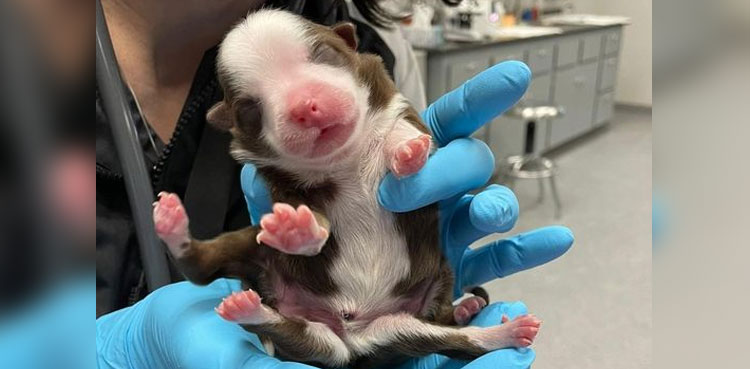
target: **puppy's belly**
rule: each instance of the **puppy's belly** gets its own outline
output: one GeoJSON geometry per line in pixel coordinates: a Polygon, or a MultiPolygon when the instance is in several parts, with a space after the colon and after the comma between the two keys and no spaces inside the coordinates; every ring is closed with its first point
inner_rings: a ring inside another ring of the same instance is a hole
{"type": "Polygon", "coordinates": [[[344,337],[348,332],[359,330],[365,327],[371,322],[379,317],[392,314],[405,312],[416,316],[420,315],[425,305],[430,303],[429,299],[435,294],[431,293],[434,286],[430,283],[425,283],[423,288],[419,288],[414,295],[394,297],[382,301],[376,309],[349,312],[343,311],[336,307],[334,300],[329,297],[317,296],[301,287],[288,284],[283,285],[275,284],[275,290],[279,293],[276,299],[275,307],[283,315],[287,317],[299,318],[315,322],[323,323],[339,336],[344,337]]]}

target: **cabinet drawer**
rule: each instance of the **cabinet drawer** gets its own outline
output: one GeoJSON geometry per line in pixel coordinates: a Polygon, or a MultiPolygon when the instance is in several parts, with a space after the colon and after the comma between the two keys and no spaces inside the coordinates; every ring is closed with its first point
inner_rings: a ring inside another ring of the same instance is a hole
{"type": "Polygon", "coordinates": [[[598,98],[594,122],[594,125],[600,125],[607,122],[611,120],[613,114],[614,100],[614,92],[609,92],[598,96],[598,98]]]}
{"type": "Polygon", "coordinates": [[[551,77],[550,73],[545,75],[533,77],[529,87],[524,97],[524,101],[535,103],[541,103],[545,104],[549,103],[550,97],[551,81],[551,77]]]}
{"type": "Polygon", "coordinates": [[[525,53],[523,49],[518,48],[506,47],[502,47],[504,48],[493,51],[490,63],[492,65],[498,64],[498,63],[511,60],[520,61],[525,61],[525,53]]]}
{"type": "Polygon", "coordinates": [[[528,58],[527,63],[533,74],[541,74],[550,71],[552,67],[553,55],[553,48],[552,44],[540,44],[529,49],[528,58]]]}
{"type": "Polygon", "coordinates": [[[556,66],[560,68],[568,66],[575,64],[578,60],[579,54],[579,46],[580,42],[578,38],[570,38],[561,40],[556,46],[556,66]]]}
{"type": "Polygon", "coordinates": [[[599,57],[601,49],[602,37],[601,33],[595,33],[597,34],[586,35],[583,39],[582,45],[583,49],[581,56],[581,60],[585,62],[591,61],[596,59],[599,57]]]}
{"type": "Polygon", "coordinates": [[[621,37],[619,29],[615,31],[612,31],[605,34],[604,49],[604,54],[609,55],[616,54],[620,47],[620,39],[621,37]]]}
{"type": "Polygon", "coordinates": [[[459,60],[448,63],[447,90],[446,92],[454,89],[463,83],[488,67],[488,60],[484,59],[477,59],[473,60],[459,60]]]}
{"type": "Polygon", "coordinates": [[[608,90],[614,88],[616,82],[617,74],[617,69],[618,57],[610,57],[612,58],[605,59],[602,63],[601,75],[599,89],[601,91],[608,90]]]}

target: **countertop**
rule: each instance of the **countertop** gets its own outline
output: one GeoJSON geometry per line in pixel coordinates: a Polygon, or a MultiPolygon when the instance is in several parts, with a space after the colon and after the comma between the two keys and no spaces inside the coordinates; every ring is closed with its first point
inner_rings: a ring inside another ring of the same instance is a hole
{"type": "MultiPolygon", "coordinates": [[[[601,26],[603,25],[555,25],[555,27],[562,29],[562,33],[550,34],[528,37],[520,37],[499,38],[487,39],[479,41],[469,42],[463,42],[447,41],[437,46],[424,48],[418,47],[413,48],[424,51],[428,53],[444,53],[459,50],[463,50],[493,45],[518,43],[528,41],[534,41],[549,38],[559,37],[571,34],[595,30],[610,28],[622,27],[626,23],[601,26]]],[[[542,26],[539,24],[530,24],[533,26],[542,26]]]]}

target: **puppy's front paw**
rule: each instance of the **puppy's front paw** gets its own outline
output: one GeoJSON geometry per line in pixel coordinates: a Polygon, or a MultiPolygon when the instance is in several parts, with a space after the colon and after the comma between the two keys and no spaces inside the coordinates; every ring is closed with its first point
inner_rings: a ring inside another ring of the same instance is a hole
{"type": "Polygon", "coordinates": [[[328,238],[328,231],[318,223],[310,209],[306,205],[301,205],[296,209],[286,203],[276,203],[273,208],[273,213],[264,215],[261,220],[261,230],[256,240],[287,254],[312,256],[318,254],[328,238]]]}
{"type": "Polygon", "coordinates": [[[396,149],[391,160],[390,170],[397,176],[400,177],[411,175],[419,171],[424,165],[429,155],[431,144],[431,139],[429,135],[421,135],[421,136],[402,142],[396,149]]]}

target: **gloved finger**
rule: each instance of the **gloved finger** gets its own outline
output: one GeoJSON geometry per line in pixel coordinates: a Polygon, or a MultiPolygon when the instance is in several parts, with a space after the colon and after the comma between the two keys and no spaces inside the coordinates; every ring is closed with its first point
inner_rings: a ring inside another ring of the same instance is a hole
{"type": "Polygon", "coordinates": [[[550,226],[524,233],[505,239],[496,241],[474,250],[467,250],[462,261],[460,270],[461,274],[456,277],[461,279],[456,285],[462,288],[480,285],[495,279],[504,277],[514,273],[546,263],[564,254],[571,246],[574,240],[573,234],[568,228],[561,226],[550,226]]]}
{"type": "Polygon", "coordinates": [[[439,146],[447,145],[452,140],[462,137],[468,137],[480,127],[505,111],[517,102],[524,94],[531,78],[531,73],[529,69],[524,63],[516,61],[506,61],[491,67],[475,76],[457,88],[443,96],[428,107],[422,114],[423,119],[430,129],[432,134],[439,146]]]}
{"type": "MultiPolygon", "coordinates": [[[[527,348],[519,348],[517,349],[509,348],[491,352],[482,356],[477,359],[472,361],[463,367],[465,369],[487,369],[491,368],[506,369],[526,369],[530,367],[535,358],[535,353],[533,349],[527,348]]],[[[444,368],[451,368],[447,366],[444,368]]]]}
{"type": "Polygon", "coordinates": [[[498,232],[507,232],[514,226],[518,218],[519,206],[517,198],[509,188],[494,183],[481,192],[475,195],[466,195],[459,201],[451,218],[448,230],[453,245],[460,245],[464,247],[487,235],[498,232]]]}
{"type": "Polygon", "coordinates": [[[267,186],[263,178],[258,174],[255,165],[247,163],[243,167],[241,173],[241,187],[247,204],[251,219],[253,225],[258,225],[262,216],[272,211],[272,203],[267,186]]]}
{"type": "Polygon", "coordinates": [[[452,141],[446,146],[436,151],[428,160],[424,167],[417,173],[409,177],[398,179],[391,173],[387,174],[381,182],[378,193],[379,202],[385,208],[393,212],[404,212],[411,211],[442,200],[450,198],[481,186],[487,182],[491,176],[494,169],[494,157],[487,145],[476,139],[465,138],[452,141]]]}

